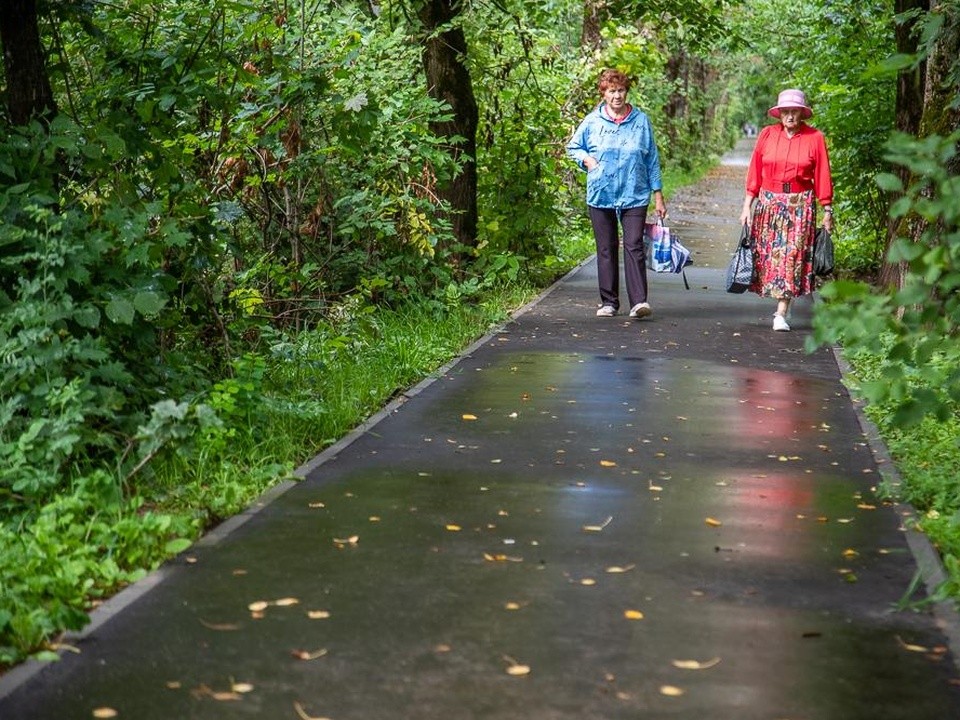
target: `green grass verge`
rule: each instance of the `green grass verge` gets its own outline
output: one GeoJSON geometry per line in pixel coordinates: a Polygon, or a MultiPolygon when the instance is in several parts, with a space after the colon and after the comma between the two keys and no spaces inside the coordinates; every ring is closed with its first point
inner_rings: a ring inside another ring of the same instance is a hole
{"type": "MultiPolygon", "coordinates": [[[[882,405],[868,405],[864,411],[876,426],[896,466],[899,483],[883,482],[877,489],[882,497],[912,505],[917,512],[914,527],[925,534],[940,553],[948,579],[937,591],[936,596],[960,604],[960,476],[956,470],[960,465],[960,413],[942,421],[929,418],[911,428],[896,427],[892,419],[892,413],[882,405]]],[[[850,383],[855,390],[858,383],[878,379],[876,359],[866,354],[846,356],[852,368],[850,383]]]]}

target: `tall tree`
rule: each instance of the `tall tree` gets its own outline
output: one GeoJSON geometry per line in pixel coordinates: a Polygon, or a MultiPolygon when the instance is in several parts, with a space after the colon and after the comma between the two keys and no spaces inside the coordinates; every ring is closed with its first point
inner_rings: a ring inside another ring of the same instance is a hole
{"type": "MultiPolygon", "coordinates": [[[[896,97],[896,125],[898,130],[907,134],[916,135],[920,132],[920,126],[923,113],[926,76],[926,62],[924,58],[898,71],[896,97]]],[[[915,56],[919,48],[920,17],[930,9],[930,0],[895,0],[895,32],[896,52],[903,56],[915,56]]],[[[906,262],[890,263],[884,259],[878,278],[880,286],[900,286],[906,269],[906,262]]],[[[900,231],[901,220],[891,219],[888,223],[887,235],[883,257],[887,257],[890,246],[900,231]]],[[[898,172],[905,184],[910,173],[905,168],[901,168],[898,172]]]]}
{"type": "MultiPolygon", "coordinates": [[[[897,5],[903,27],[898,30],[897,51],[905,55],[916,55],[916,63],[901,72],[898,78],[897,109],[897,130],[920,137],[935,135],[947,136],[960,128],[960,11],[960,3],[943,3],[931,8],[928,0],[898,0],[897,5]]],[[[887,241],[887,251],[897,236],[919,239],[927,226],[919,217],[909,215],[891,223],[887,241]]],[[[881,285],[902,287],[907,267],[905,262],[884,263],[880,278],[881,285]]],[[[960,159],[955,156],[947,170],[952,174],[960,174],[960,159]]]]}
{"type": "Polygon", "coordinates": [[[0,42],[3,48],[3,60],[6,82],[6,104],[10,121],[15,125],[24,125],[33,118],[48,119],[57,113],[57,107],[46,70],[45,57],[38,28],[38,17],[36,0],[5,0],[0,8],[0,42]]]}
{"type": "Polygon", "coordinates": [[[476,138],[479,114],[469,71],[466,64],[467,45],[463,30],[459,23],[463,10],[462,0],[421,0],[417,7],[418,17],[427,36],[423,50],[423,64],[430,95],[450,106],[453,115],[449,120],[431,123],[431,130],[439,137],[446,139],[447,150],[463,169],[440,190],[441,197],[448,202],[452,211],[451,219],[455,236],[461,243],[471,246],[476,243],[478,215],[477,202],[476,138]]]}

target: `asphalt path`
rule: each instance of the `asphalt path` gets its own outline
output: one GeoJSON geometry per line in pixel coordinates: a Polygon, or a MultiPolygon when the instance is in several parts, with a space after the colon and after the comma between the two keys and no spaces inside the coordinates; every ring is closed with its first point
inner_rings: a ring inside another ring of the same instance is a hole
{"type": "Polygon", "coordinates": [[[587,263],[439,373],[302,469],[303,480],[283,487],[96,613],[94,624],[55,665],[28,664],[0,679],[1,720],[71,720],[114,716],[139,720],[251,718],[567,720],[629,718],[701,720],[926,720],[960,718],[960,690],[953,649],[954,615],[935,605],[896,611],[920,564],[930,564],[930,548],[908,530],[910,508],[882,503],[872,491],[889,465],[844,386],[834,349],[804,350],[813,312],[809,298],[796,304],[790,334],[771,331],[773,301],[723,292],[723,268],[735,244],[744,170],[742,147],[706,178],[671,199],[669,224],[693,253],[689,291],[677,275],[651,275],[650,319],[596,318],[596,267],[587,263]]]}

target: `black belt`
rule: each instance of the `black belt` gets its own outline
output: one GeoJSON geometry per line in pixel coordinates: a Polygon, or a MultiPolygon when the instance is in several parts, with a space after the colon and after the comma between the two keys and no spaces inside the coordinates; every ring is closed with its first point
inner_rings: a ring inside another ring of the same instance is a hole
{"type": "Polygon", "coordinates": [[[808,189],[801,187],[800,183],[794,182],[785,182],[780,184],[780,190],[769,188],[762,188],[769,192],[780,193],[797,193],[806,191],[808,189]]]}

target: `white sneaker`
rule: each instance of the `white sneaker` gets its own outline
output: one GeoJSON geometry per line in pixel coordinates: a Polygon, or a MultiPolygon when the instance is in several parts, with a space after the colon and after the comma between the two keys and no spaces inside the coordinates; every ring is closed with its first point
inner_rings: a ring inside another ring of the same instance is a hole
{"type": "Polygon", "coordinates": [[[617,309],[610,305],[603,305],[597,310],[596,315],[598,317],[612,317],[617,315],[617,309]]]}
{"type": "Polygon", "coordinates": [[[775,313],[773,320],[773,331],[790,331],[790,327],[785,318],[781,315],[775,313]]]}
{"type": "Polygon", "coordinates": [[[639,319],[652,315],[652,309],[648,302],[641,302],[632,307],[629,313],[629,317],[639,319]]]}

